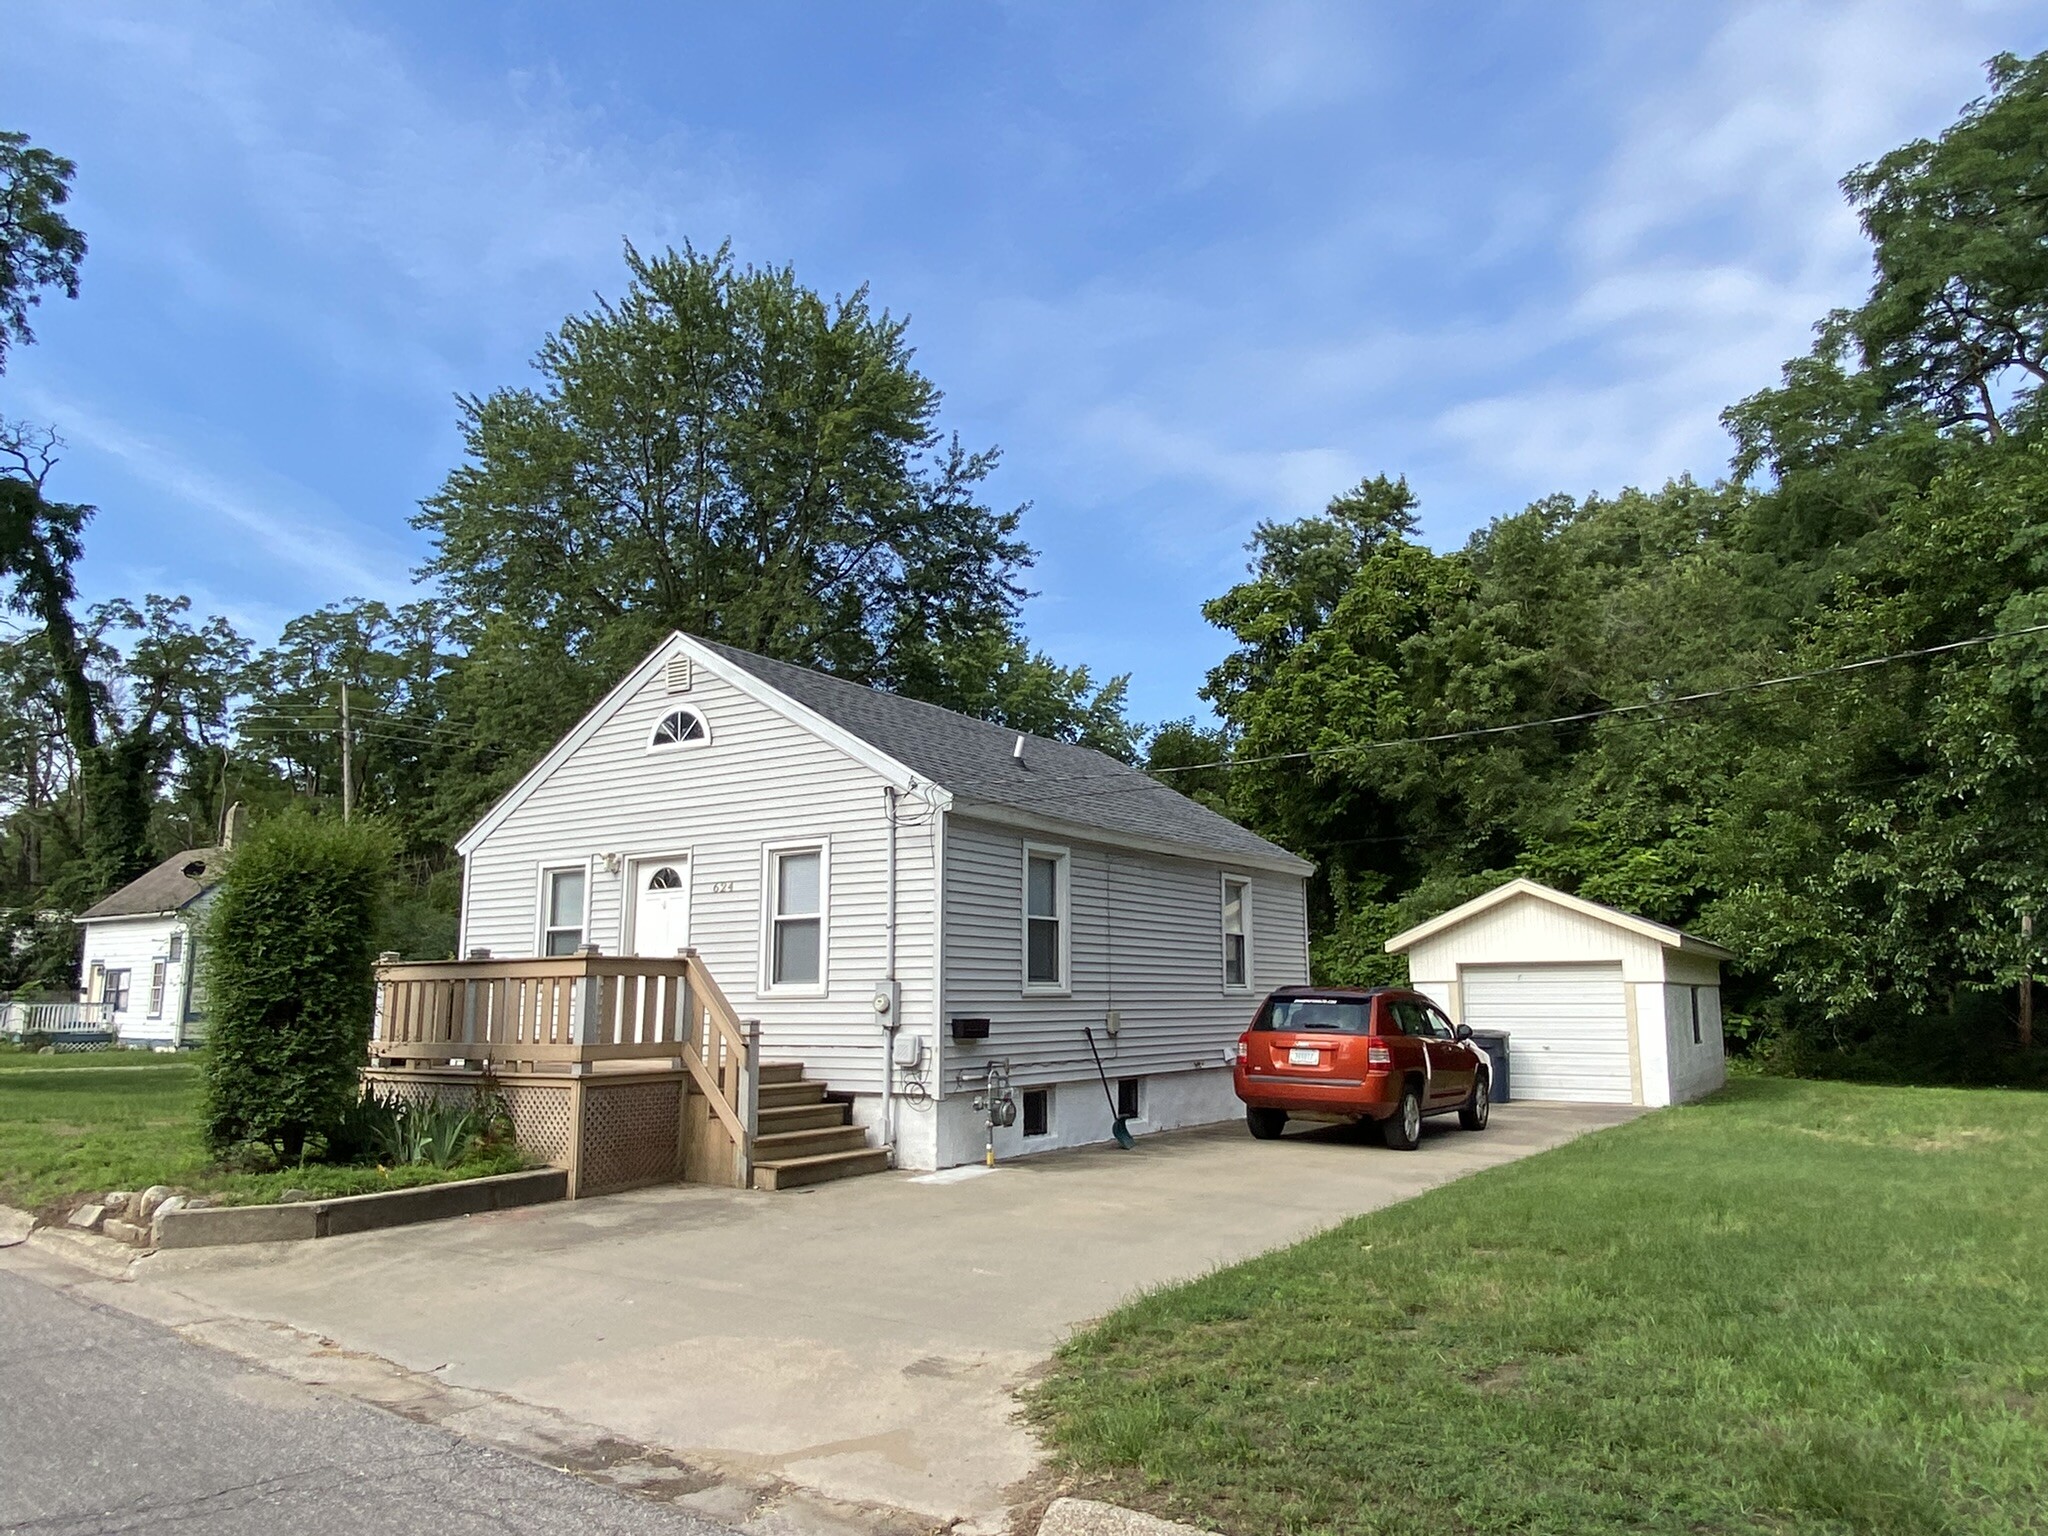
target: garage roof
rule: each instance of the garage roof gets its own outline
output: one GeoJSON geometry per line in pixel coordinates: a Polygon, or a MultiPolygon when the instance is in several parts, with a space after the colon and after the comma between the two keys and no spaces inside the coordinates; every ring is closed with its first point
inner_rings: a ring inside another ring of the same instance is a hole
{"type": "Polygon", "coordinates": [[[1518,897],[1536,898],[1648,939],[1670,949],[1719,960],[1734,960],[1734,953],[1699,937],[1601,904],[1588,901],[1525,878],[1516,878],[1431,920],[1407,930],[1386,941],[1385,950],[1397,954],[1518,897]]]}

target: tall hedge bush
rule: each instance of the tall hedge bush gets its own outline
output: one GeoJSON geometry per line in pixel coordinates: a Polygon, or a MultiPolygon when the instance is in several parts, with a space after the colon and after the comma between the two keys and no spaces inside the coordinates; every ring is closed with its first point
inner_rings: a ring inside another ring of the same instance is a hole
{"type": "Polygon", "coordinates": [[[378,910],[394,854],[391,839],[380,826],[290,812],[260,824],[232,854],[210,907],[201,951],[209,1021],[205,1131],[216,1151],[243,1142],[265,1143],[287,1158],[298,1158],[353,1103],[371,1027],[378,910]]]}

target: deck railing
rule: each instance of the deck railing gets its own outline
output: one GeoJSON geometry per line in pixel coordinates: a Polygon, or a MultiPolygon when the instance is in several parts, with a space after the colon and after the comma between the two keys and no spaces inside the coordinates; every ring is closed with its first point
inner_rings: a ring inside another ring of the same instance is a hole
{"type": "Polygon", "coordinates": [[[29,1035],[45,1036],[61,1048],[67,1039],[99,1041],[113,1036],[115,1029],[111,1004],[68,1001],[38,1001],[10,999],[0,1002],[0,1035],[17,1040],[29,1035]]]}
{"type": "Polygon", "coordinates": [[[579,1078],[666,1066],[683,1068],[728,1140],[738,1181],[745,1184],[758,1117],[758,1021],[741,1021],[694,949],[670,958],[607,956],[588,951],[565,957],[381,963],[378,967],[376,1020],[369,1054],[376,1069],[471,1069],[579,1078]]]}

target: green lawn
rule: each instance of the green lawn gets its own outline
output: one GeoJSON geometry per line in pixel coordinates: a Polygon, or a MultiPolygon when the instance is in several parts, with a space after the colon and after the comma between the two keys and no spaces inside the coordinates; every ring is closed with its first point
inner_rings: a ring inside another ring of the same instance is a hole
{"type": "Polygon", "coordinates": [[[451,1169],[411,1165],[392,1169],[311,1165],[262,1174],[230,1171],[212,1163],[199,1132],[200,1066],[196,1056],[132,1052],[71,1053],[47,1057],[0,1049],[0,1203],[53,1215],[82,1195],[160,1183],[208,1195],[224,1204],[261,1203],[295,1187],[316,1195],[342,1195],[514,1171],[527,1164],[514,1153],[477,1158],[451,1169]]]}
{"type": "Polygon", "coordinates": [[[1657,1114],[1353,1221],[1299,1245],[1131,1303],[1072,1341],[1032,1400],[1032,1415],[1081,1490],[1232,1532],[2048,1532],[2048,1095],[1750,1080],[1703,1104],[1657,1114]]]}

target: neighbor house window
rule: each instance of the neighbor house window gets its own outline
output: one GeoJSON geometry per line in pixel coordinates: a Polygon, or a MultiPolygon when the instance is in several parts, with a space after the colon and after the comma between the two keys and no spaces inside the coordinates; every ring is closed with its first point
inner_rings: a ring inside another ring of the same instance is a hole
{"type": "Polygon", "coordinates": [[[1064,989],[1067,969],[1068,861],[1066,850],[1027,847],[1025,858],[1025,981],[1028,988],[1064,989]]]}
{"type": "Polygon", "coordinates": [[[1247,933],[1250,887],[1247,881],[1225,877],[1222,883],[1222,931],[1224,984],[1231,988],[1246,988],[1249,980],[1249,962],[1247,933]]]}
{"type": "Polygon", "coordinates": [[[696,710],[689,708],[677,708],[666,713],[657,724],[650,738],[649,748],[671,747],[709,742],[708,728],[703,718],[696,710]]]}
{"type": "Polygon", "coordinates": [[[183,932],[173,932],[169,938],[168,959],[169,963],[176,964],[182,960],[184,937],[183,932]]]}
{"type": "Polygon", "coordinates": [[[825,849],[816,846],[770,850],[768,871],[770,959],[768,981],[771,987],[817,987],[822,985],[825,945],[825,849]]]}
{"type": "Polygon", "coordinates": [[[542,889],[543,920],[542,953],[548,956],[574,955],[584,944],[587,872],[583,866],[544,870],[542,889]]]}
{"type": "Polygon", "coordinates": [[[152,967],[147,1016],[152,1019],[160,1018],[162,1014],[168,965],[167,960],[155,960],[152,967]]]}
{"type": "Polygon", "coordinates": [[[103,999],[110,1007],[111,1012],[117,1014],[126,1013],[130,998],[130,970],[124,969],[107,969],[103,974],[103,999]]]}

